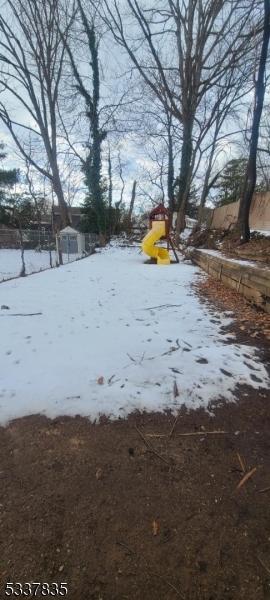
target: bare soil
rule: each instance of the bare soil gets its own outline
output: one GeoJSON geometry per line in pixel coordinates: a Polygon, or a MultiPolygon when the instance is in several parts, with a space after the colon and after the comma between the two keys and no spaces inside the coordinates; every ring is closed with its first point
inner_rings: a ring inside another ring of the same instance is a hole
{"type": "MultiPolygon", "coordinates": [[[[0,431],[0,599],[3,600],[5,581],[67,582],[69,600],[175,600],[270,600],[270,391],[239,387],[237,403],[227,404],[221,400],[209,406],[209,412],[181,410],[177,418],[170,414],[133,414],[128,419],[111,422],[104,419],[98,424],[79,417],[50,420],[41,416],[32,416],[14,421],[0,431]]],[[[211,285],[201,291],[206,302],[212,301],[213,311],[220,307],[232,309],[233,299],[216,297],[211,285]]],[[[256,343],[266,364],[269,359],[269,346],[261,325],[257,325],[256,343]]],[[[254,343],[251,332],[238,321],[234,329],[241,343],[254,343]]],[[[243,312],[241,316],[248,322],[249,317],[243,312]]]]}

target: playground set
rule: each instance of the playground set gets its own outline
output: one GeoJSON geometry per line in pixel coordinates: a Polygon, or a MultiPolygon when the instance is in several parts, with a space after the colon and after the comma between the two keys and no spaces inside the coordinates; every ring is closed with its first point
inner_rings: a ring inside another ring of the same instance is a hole
{"type": "Polygon", "coordinates": [[[160,265],[168,265],[172,263],[178,263],[179,261],[173,242],[170,235],[171,223],[171,216],[168,210],[164,206],[163,204],[160,204],[149,213],[149,230],[142,242],[141,246],[144,253],[150,257],[149,263],[152,263],[160,265]],[[165,240],[167,243],[167,248],[155,245],[158,240],[165,240]],[[176,260],[172,260],[169,251],[171,247],[176,260]]]}

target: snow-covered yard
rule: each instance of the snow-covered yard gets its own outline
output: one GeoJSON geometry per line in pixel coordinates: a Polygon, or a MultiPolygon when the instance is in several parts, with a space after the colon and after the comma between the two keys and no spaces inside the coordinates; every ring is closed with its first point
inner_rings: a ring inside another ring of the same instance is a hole
{"type": "Polygon", "coordinates": [[[1,343],[0,354],[0,422],[5,422],[11,418],[39,412],[49,416],[82,414],[94,418],[103,413],[112,416],[124,415],[135,409],[159,410],[169,407],[176,410],[183,402],[189,407],[206,406],[210,400],[221,397],[233,400],[236,383],[245,383],[257,387],[268,387],[269,383],[266,372],[254,348],[234,343],[225,344],[221,326],[230,323],[230,317],[212,311],[200,302],[190,284],[199,276],[199,270],[185,263],[168,266],[151,266],[144,263],[144,258],[138,249],[108,247],[100,253],[61,268],[48,270],[41,274],[4,283],[0,287],[0,304],[10,308],[0,310],[1,343]]]}
{"type": "MultiPolygon", "coordinates": [[[[4,280],[19,276],[22,267],[21,256],[21,251],[18,249],[0,249],[0,282],[4,280]]],[[[40,252],[33,250],[25,250],[24,257],[26,268],[26,273],[29,274],[38,272],[50,268],[50,254],[48,250],[43,250],[40,252]]],[[[63,262],[66,263],[71,262],[77,259],[80,256],[76,254],[71,255],[63,254],[63,262]]],[[[56,252],[52,251],[51,255],[52,261],[52,266],[56,266],[56,252]]]]}

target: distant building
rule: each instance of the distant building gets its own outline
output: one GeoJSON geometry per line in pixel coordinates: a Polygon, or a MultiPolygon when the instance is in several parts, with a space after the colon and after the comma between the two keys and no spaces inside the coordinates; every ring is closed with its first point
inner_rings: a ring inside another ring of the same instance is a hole
{"type": "MultiPolygon", "coordinates": [[[[82,207],[68,207],[68,211],[70,219],[70,226],[74,228],[74,229],[78,229],[81,221],[82,219],[82,207]]],[[[52,210],[52,215],[51,213],[50,218],[52,225],[52,227],[54,231],[58,231],[60,230],[62,225],[61,222],[61,215],[60,210],[58,206],[54,206],[52,210]]]]}
{"type": "Polygon", "coordinates": [[[14,229],[11,228],[3,224],[0,224],[0,248],[15,248],[18,246],[20,239],[18,230],[14,229]]]}
{"type": "MultiPolygon", "coordinates": [[[[61,216],[60,210],[58,206],[53,206],[51,212],[46,213],[42,215],[40,223],[37,221],[32,221],[29,225],[29,229],[36,231],[40,229],[44,233],[48,233],[60,231],[62,227],[61,216]]],[[[70,224],[74,229],[78,229],[82,218],[82,207],[68,207],[68,211],[70,219],[70,224]]]]}

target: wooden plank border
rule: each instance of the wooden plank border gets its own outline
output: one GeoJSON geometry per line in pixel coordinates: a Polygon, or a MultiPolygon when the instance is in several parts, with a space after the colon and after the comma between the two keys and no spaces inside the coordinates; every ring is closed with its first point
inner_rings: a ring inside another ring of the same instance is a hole
{"type": "Polygon", "coordinates": [[[212,277],[220,281],[228,287],[233,289],[243,296],[248,300],[265,311],[270,314],[270,268],[266,267],[264,268],[237,262],[237,260],[233,261],[221,255],[208,253],[199,249],[190,249],[188,255],[195,264],[199,266],[212,277]]]}

